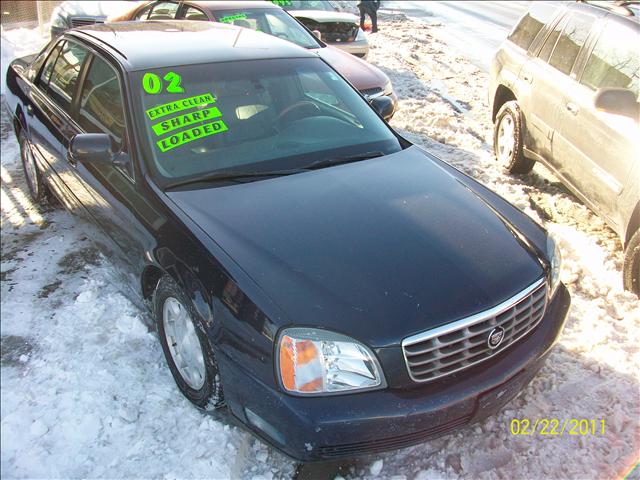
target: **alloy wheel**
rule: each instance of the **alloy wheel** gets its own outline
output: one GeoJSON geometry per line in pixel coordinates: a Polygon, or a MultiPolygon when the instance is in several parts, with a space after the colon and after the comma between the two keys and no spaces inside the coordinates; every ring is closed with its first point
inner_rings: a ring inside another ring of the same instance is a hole
{"type": "Polygon", "coordinates": [[[163,320],[164,332],[171,356],[176,367],[185,383],[194,390],[199,390],[205,384],[206,371],[203,351],[193,322],[186,308],[175,298],[169,296],[163,304],[163,320]]]}
{"type": "Polygon", "coordinates": [[[509,165],[511,161],[515,148],[515,128],[513,118],[508,114],[503,116],[498,127],[497,146],[497,157],[504,164],[509,165]]]}

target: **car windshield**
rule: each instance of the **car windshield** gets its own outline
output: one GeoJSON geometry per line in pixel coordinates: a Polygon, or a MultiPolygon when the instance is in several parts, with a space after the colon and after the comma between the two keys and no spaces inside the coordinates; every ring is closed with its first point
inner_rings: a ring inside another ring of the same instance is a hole
{"type": "Polygon", "coordinates": [[[337,10],[331,3],[325,0],[271,0],[276,4],[280,6],[286,10],[317,10],[328,11],[333,12],[337,10]]]}
{"type": "Polygon", "coordinates": [[[279,9],[269,8],[262,9],[258,8],[244,8],[246,9],[213,11],[217,22],[226,23],[259,31],[287,40],[307,49],[319,48],[322,46],[310,33],[288,14],[279,9]]]}
{"type": "Polygon", "coordinates": [[[137,72],[132,75],[133,89],[139,93],[136,105],[139,126],[151,168],[162,186],[216,172],[269,172],[287,169],[303,169],[327,161],[351,158],[384,155],[402,150],[399,140],[351,86],[319,58],[288,58],[180,66],[137,72]]]}

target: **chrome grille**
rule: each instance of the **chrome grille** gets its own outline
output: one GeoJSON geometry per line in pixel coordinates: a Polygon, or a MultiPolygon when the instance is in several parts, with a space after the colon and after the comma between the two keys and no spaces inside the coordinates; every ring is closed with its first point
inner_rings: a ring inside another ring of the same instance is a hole
{"type": "Polygon", "coordinates": [[[92,25],[98,23],[103,23],[103,21],[99,19],[93,18],[86,18],[72,17],[70,20],[73,28],[89,25],[92,25]]]}
{"type": "Polygon", "coordinates": [[[522,292],[491,309],[437,328],[404,339],[402,343],[403,352],[410,376],[415,382],[425,382],[434,380],[469,367],[485,360],[517,341],[531,331],[544,316],[547,298],[547,289],[545,279],[540,279],[522,292]],[[501,327],[505,331],[502,340],[496,348],[489,347],[489,336],[501,327]]]}
{"type": "Polygon", "coordinates": [[[365,98],[370,99],[383,95],[383,88],[379,87],[373,87],[375,88],[364,89],[360,90],[360,92],[365,98]]]}

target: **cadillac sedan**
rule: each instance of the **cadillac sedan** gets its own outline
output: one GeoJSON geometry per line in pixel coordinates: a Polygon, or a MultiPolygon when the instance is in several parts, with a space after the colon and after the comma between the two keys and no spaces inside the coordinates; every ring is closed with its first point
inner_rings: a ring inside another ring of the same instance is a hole
{"type": "Polygon", "coordinates": [[[147,21],[93,26],[66,32],[36,56],[13,61],[7,73],[8,100],[30,193],[37,202],[52,194],[92,230],[92,235],[133,282],[151,307],[166,360],[179,390],[198,408],[207,411],[222,408],[260,438],[300,461],[325,460],[403,447],[459,429],[500,409],[528,383],[544,362],[561,331],[570,304],[568,292],[559,280],[560,256],[554,242],[541,227],[493,192],[399,136],[382,119],[392,100],[381,96],[369,104],[320,57],[291,43],[248,29],[207,22],[147,21]]]}

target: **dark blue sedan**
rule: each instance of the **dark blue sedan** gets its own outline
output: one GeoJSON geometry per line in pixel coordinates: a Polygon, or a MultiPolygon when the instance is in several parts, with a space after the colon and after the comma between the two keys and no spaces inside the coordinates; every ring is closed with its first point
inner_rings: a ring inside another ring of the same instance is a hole
{"type": "Polygon", "coordinates": [[[31,194],[37,202],[52,194],[91,228],[92,236],[141,292],[151,307],[167,362],[181,392],[202,411],[227,406],[230,415],[268,443],[301,461],[324,460],[403,447],[455,430],[497,411],[523,388],[538,371],[562,329],[571,299],[558,277],[560,258],[553,240],[536,223],[493,192],[399,136],[382,119],[393,105],[385,96],[368,103],[359,92],[314,53],[252,30],[204,22],[148,22],[93,26],[66,32],[34,57],[15,60],[7,72],[8,100],[31,194]]]}

